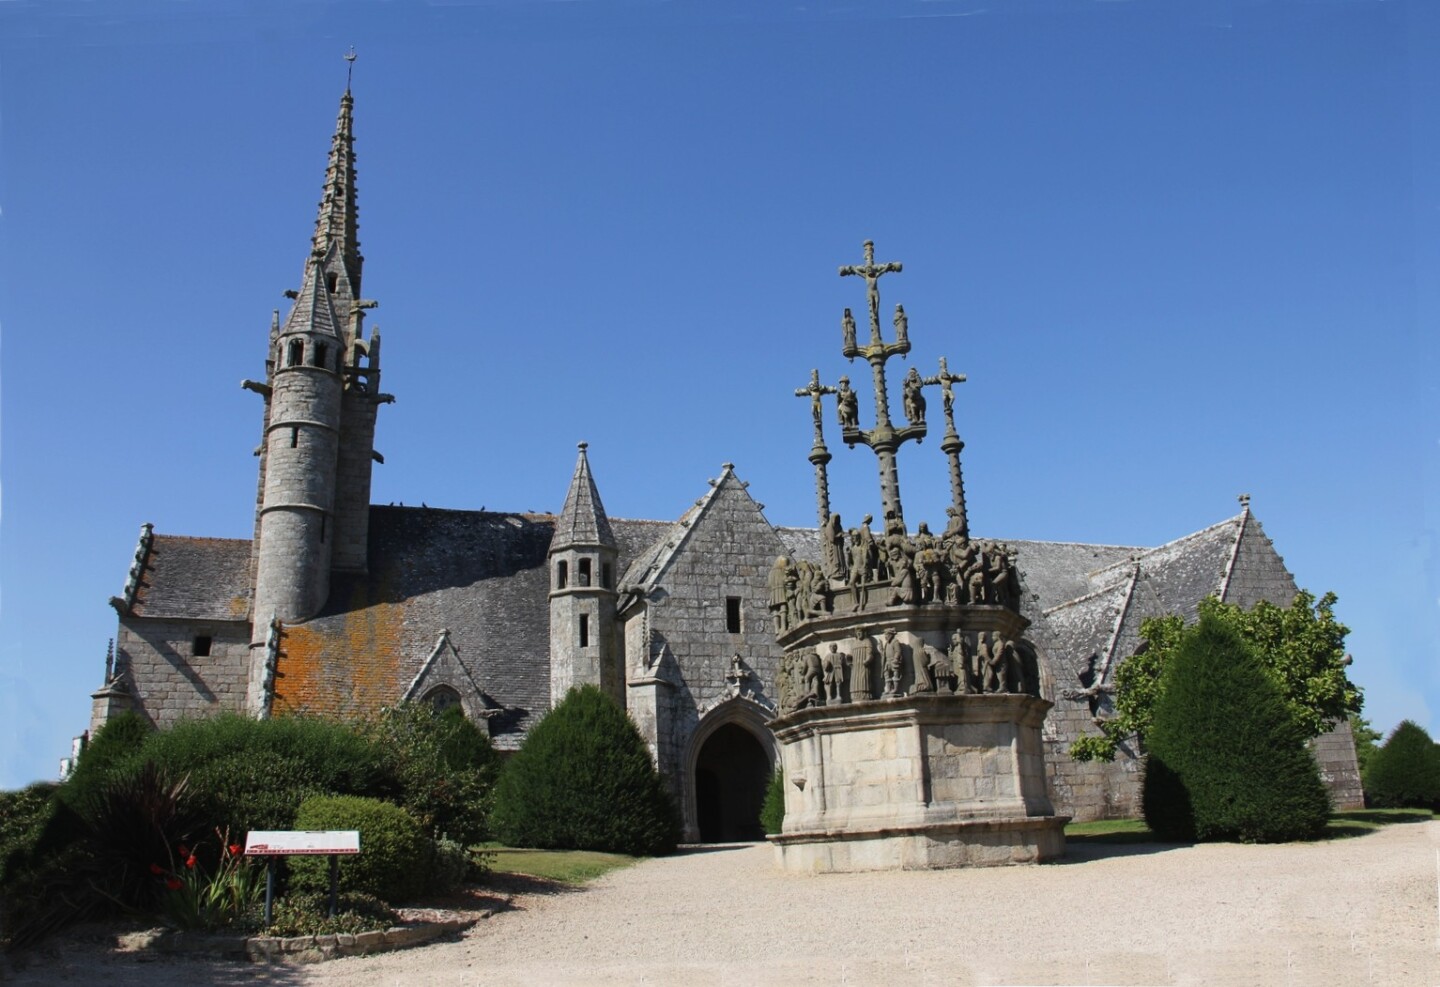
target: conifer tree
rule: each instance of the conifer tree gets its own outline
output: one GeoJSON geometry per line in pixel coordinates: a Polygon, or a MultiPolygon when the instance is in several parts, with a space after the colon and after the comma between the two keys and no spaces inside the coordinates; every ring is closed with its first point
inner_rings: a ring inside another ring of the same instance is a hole
{"type": "Polygon", "coordinates": [[[592,685],[575,688],[531,729],[522,747],[505,766],[496,787],[492,827],[498,838],[511,846],[565,849],[585,849],[653,856],[673,850],[679,836],[674,805],[636,727],[622,708],[592,685]]]}
{"type": "Polygon", "coordinates": [[[1287,713],[1285,699],[1245,641],[1230,627],[1204,613],[1197,625],[1185,630],[1162,681],[1147,742],[1150,760],[1146,772],[1144,802],[1147,821],[1162,837],[1183,839],[1273,842],[1316,837],[1324,830],[1330,802],[1312,754],[1305,745],[1306,731],[1287,713]]]}
{"type": "Polygon", "coordinates": [[[1382,746],[1372,754],[1363,776],[1364,791],[1370,804],[1380,807],[1419,807],[1440,808],[1440,750],[1424,729],[1412,721],[1404,720],[1395,728],[1382,746]]]}

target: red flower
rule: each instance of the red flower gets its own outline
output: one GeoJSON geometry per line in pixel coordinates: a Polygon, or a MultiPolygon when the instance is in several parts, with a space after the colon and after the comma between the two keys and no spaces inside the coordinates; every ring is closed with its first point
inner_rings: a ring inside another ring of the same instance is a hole
{"type": "Polygon", "coordinates": [[[232,844],[228,846],[229,853],[233,856],[241,856],[243,848],[240,844],[232,844]]]}
{"type": "Polygon", "coordinates": [[[157,876],[166,874],[165,869],[153,862],[150,866],[150,872],[157,876]]]}
{"type": "Polygon", "coordinates": [[[182,886],[182,882],[177,878],[172,877],[166,880],[166,886],[170,891],[179,890],[182,886]]]}
{"type": "Polygon", "coordinates": [[[192,869],[196,866],[197,860],[195,855],[191,853],[185,861],[185,867],[192,869]]]}

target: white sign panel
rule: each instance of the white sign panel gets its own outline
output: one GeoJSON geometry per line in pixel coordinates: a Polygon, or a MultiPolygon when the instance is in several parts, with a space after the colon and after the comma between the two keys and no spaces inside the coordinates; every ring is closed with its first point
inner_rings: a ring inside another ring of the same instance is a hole
{"type": "Polygon", "coordinates": [[[252,831],[247,834],[245,854],[254,856],[295,855],[359,854],[359,831],[346,831],[252,831]]]}

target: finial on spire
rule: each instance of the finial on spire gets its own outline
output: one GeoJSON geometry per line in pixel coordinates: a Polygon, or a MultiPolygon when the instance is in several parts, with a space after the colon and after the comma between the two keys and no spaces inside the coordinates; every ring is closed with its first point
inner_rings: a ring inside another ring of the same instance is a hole
{"type": "Polygon", "coordinates": [[[353,65],[357,57],[354,46],[352,44],[347,52],[343,57],[347,62],[347,84],[346,89],[347,93],[350,92],[353,73],[353,65]]]}
{"type": "Polygon", "coordinates": [[[1251,499],[1251,495],[1247,493],[1240,493],[1237,498],[1242,507],[1242,510],[1248,511],[1251,499]]]}

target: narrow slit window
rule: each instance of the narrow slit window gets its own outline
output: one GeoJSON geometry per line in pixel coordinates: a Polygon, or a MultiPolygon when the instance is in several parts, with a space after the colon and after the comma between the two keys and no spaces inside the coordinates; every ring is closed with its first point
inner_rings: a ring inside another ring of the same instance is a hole
{"type": "Polygon", "coordinates": [[[556,580],[556,589],[563,589],[567,587],[568,581],[568,562],[564,560],[557,561],[556,580]]]}
{"type": "Polygon", "coordinates": [[[336,273],[332,272],[326,274],[326,282],[328,291],[333,293],[337,290],[338,284],[338,277],[336,273]]]}
{"type": "Polygon", "coordinates": [[[589,647],[589,614],[579,614],[579,621],[578,631],[579,641],[580,648],[589,647]]]}
{"type": "Polygon", "coordinates": [[[291,432],[291,439],[290,444],[291,448],[298,448],[298,427],[292,427],[291,432]]]}
{"type": "Polygon", "coordinates": [[[286,366],[296,366],[301,364],[303,360],[303,353],[304,345],[302,340],[296,339],[292,339],[287,345],[287,349],[286,366]]]}
{"type": "Polygon", "coordinates": [[[742,629],[741,622],[741,597],[726,597],[726,625],[728,633],[740,633],[742,629]]]}
{"type": "Polygon", "coordinates": [[[312,354],[312,364],[317,367],[326,368],[328,355],[326,343],[318,343],[314,348],[312,354]]]}
{"type": "Polygon", "coordinates": [[[611,564],[605,562],[602,566],[602,587],[608,589],[613,588],[613,572],[611,564]]]}
{"type": "Polygon", "coordinates": [[[591,586],[591,560],[587,558],[579,559],[578,577],[577,581],[580,586],[591,586]]]}
{"type": "Polygon", "coordinates": [[[197,635],[193,638],[192,647],[192,655],[195,657],[207,657],[211,655],[212,643],[212,637],[209,635],[197,635]]]}

